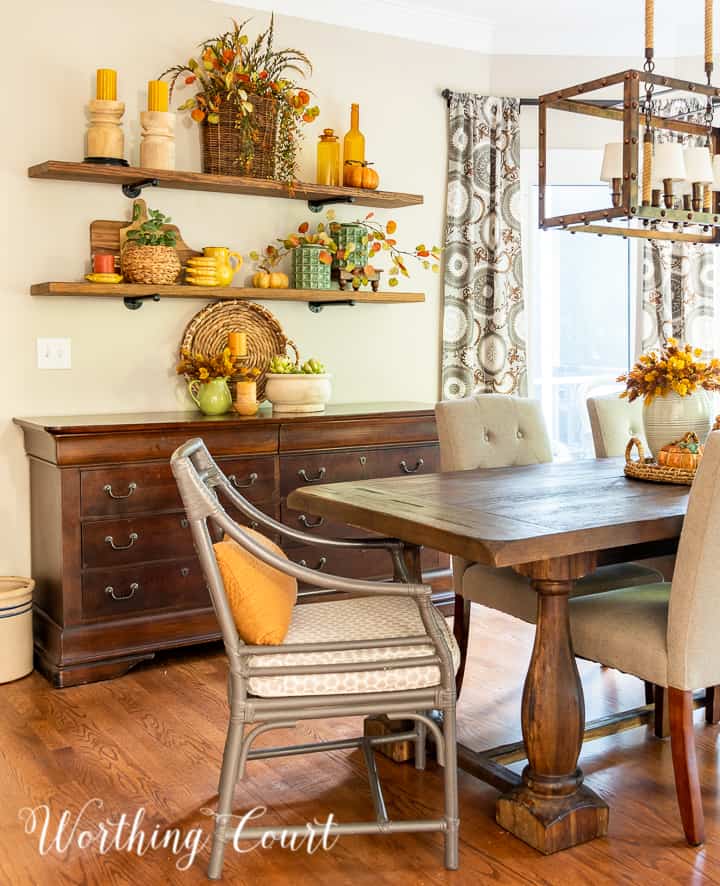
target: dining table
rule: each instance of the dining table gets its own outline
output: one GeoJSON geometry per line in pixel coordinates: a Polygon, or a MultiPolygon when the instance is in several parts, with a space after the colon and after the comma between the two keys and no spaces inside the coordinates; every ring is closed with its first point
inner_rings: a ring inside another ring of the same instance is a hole
{"type": "Polygon", "coordinates": [[[496,820],[502,827],[546,855],[607,834],[609,805],[585,783],[578,761],[585,733],[584,694],[572,646],[568,601],[577,580],[604,564],[635,561],[676,551],[688,501],[689,487],[640,481],[624,476],[622,459],[607,458],[428,474],[408,477],[309,485],[291,492],[289,506],[335,521],[340,521],[405,541],[412,581],[422,581],[418,551],[424,546],[491,567],[510,568],[526,577],[537,595],[538,605],[535,639],[523,691],[521,721],[524,746],[520,757],[528,761],[521,775],[490,756],[460,746],[459,764],[502,791],[496,803],[496,820]]]}

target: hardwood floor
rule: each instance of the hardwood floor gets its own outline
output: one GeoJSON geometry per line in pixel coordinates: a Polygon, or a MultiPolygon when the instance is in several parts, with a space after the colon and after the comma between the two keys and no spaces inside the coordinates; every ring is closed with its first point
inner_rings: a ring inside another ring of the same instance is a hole
{"type": "MultiPolygon", "coordinates": [[[[101,798],[103,809],[89,809],[83,822],[92,824],[145,808],[144,830],[201,827],[209,835],[211,820],[201,810],[214,807],[226,721],[224,656],[218,648],[172,655],[109,682],[55,691],[37,674],[0,688],[0,883],[16,886],[105,886],[109,884],[205,884],[207,847],[190,870],[176,870],[176,858],[165,848],[140,856],[113,850],[102,856],[95,847],[38,854],[38,835],[26,835],[17,814],[22,807],[49,804],[54,825],[66,807],[75,815],[90,798],[101,798]]],[[[492,820],[496,791],[460,772],[461,869],[451,874],[443,870],[441,839],[437,834],[342,838],[330,853],[294,853],[278,848],[237,854],[228,849],[224,881],[235,884],[352,884],[552,884],[720,884],[720,812],[717,759],[718,726],[705,726],[702,710],[695,713],[695,730],[706,820],[706,845],[696,850],[685,844],[675,797],[670,746],[642,728],[584,745],[581,761],[589,785],[611,804],[609,837],[545,858],[501,830],[492,820]]],[[[373,816],[360,752],[339,751],[324,755],[253,762],[236,795],[236,812],[266,805],[268,824],[301,823],[333,813],[337,821],[373,816]]],[[[460,740],[479,748],[515,740],[519,736],[521,682],[529,658],[533,628],[502,615],[474,606],[471,650],[459,712],[460,740]]],[[[440,771],[431,763],[425,773],[377,757],[390,815],[412,817],[438,807],[441,795],[440,771]]],[[[590,664],[581,664],[589,719],[644,703],[642,682],[590,664]]],[[[357,720],[303,723],[294,736],[290,731],[263,737],[267,745],[306,738],[355,735],[361,730],[357,720]]]]}

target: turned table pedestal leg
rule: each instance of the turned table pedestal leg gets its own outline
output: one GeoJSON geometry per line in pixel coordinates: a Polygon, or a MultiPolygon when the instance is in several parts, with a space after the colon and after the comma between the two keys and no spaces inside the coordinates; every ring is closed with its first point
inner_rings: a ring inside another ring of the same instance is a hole
{"type": "Polygon", "coordinates": [[[522,707],[522,728],[528,762],[523,774],[521,784],[499,798],[496,809],[496,819],[501,826],[543,853],[549,854],[607,834],[608,808],[604,801],[583,784],[583,776],[578,764],[585,723],[583,691],[572,647],[569,624],[568,597],[578,577],[592,571],[595,565],[593,555],[578,555],[571,557],[518,566],[517,571],[529,577],[538,597],[538,619],[534,647],[524,689],[522,707]]]}

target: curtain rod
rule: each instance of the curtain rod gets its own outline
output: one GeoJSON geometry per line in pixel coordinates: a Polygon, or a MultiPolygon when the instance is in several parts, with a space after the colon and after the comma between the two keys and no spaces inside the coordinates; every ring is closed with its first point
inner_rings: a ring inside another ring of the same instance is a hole
{"type": "MultiPolygon", "coordinates": [[[[609,108],[615,107],[622,104],[622,100],[598,99],[583,99],[583,103],[598,107],[609,108]]],[[[539,107],[539,100],[536,98],[519,98],[519,107],[539,107]]],[[[454,91],[446,88],[442,90],[441,96],[445,99],[448,107],[450,103],[450,98],[454,91]]],[[[655,93],[657,97],[676,90],[669,88],[655,93]]],[[[713,98],[712,102],[714,106],[720,104],[719,98],[713,98]]],[[[681,117],[687,115],[678,115],[678,119],[681,117]]]]}
{"type": "MultiPolygon", "coordinates": [[[[600,99],[596,100],[585,100],[585,103],[600,107],[612,107],[622,103],[616,100],[600,99]]],[[[519,101],[520,107],[539,107],[539,100],[536,98],[520,98],[519,101]]],[[[444,89],[441,94],[449,106],[451,94],[452,96],[454,90],[444,89]]]]}

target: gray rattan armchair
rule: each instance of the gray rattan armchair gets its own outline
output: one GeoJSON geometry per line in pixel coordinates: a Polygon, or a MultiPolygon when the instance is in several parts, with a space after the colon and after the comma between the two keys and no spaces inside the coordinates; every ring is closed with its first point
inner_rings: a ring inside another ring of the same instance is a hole
{"type": "MultiPolygon", "coordinates": [[[[393,540],[326,540],[287,528],[256,509],[235,489],[212,458],[202,440],[194,438],[174,452],[171,463],[221,629],[229,664],[228,688],[230,716],[220,778],[218,806],[208,876],[220,879],[226,843],[233,839],[232,806],[235,784],[244,777],[247,760],[356,747],[363,749],[376,816],[375,822],[332,823],[329,836],[436,831],[444,833],[446,868],[458,868],[458,828],[455,671],[459,658],[457,646],[441,615],[432,606],[429,587],[408,582],[400,542],[393,540]],[[238,637],[214,551],[208,520],[265,563],[312,586],[353,596],[343,599],[296,606],[286,641],[280,645],[249,646],[238,637]],[[377,776],[373,751],[376,745],[402,740],[414,740],[416,768],[424,769],[426,730],[433,734],[439,763],[444,767],[444,816],[434,819],[390,821],[377,776]],[[310,543],[351,548],[386,547],[395,564],[395,583],[350,579],[321,573],[280,558],[251,537],[225,511],[223,499],[266,531],[310,543]],[[399,734],[332,741],[288,747],[251,749],[256,737],[271,729],[292,727],[300,719],[382,715],[411,722],[412,727],[399,734]],[[442,711],[442,726],[427,714],[432,710],[442,711]]],[[[265,829],[243,827],[242,839],[259,840],[265,829]]],[[[284,828],[288,834],[307,834],[307,824],[284,828]]]]}

